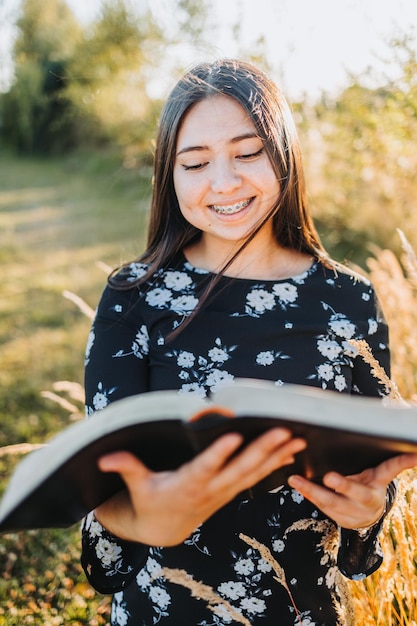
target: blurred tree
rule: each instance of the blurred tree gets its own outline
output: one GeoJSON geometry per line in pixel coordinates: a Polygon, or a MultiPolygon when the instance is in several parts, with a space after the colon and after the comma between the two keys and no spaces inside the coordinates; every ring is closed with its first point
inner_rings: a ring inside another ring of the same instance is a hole
{"type": "Polygon", "coordinates": [[[23,152],[39,152],[50,153],[83,145],[117,144],[131,154],[148,153],[161,104],[154,88],[161,66],[169,66],[169,76],[174,76],[180,64],[173,68],[174,55],[167,55],[167,49],[186,42],[195,42],[204,30],[212,0],[166,0],[164,17],[169,18],[169,28],[165,28],[156,7],[151,0],[139,4],[131,0],[103,0],[99,16],[83,31],[63,0],[23,0],[18,25],[18,35],[14,49],[15,79],[8,93],[1,97],[2,112],[2,132],[11,144],[23,152]]]}
{"type": "Polygon", "coordinates": [[[20,17],[17,24],[18,33],[14,48],[15,78],[11,89],[2,98],[3,131],[6,139],[21,152],[41,152],[48,153],[71,145],[71,103],[66,99],[64,91],[65,84],[63,80],[67,63],[81,35],[81,30],[74,16],[63,0],[23,0],[20,17]]]}
{"type": "Polygon", "coordinates": [[[82,136],[90,141],[111,141],[120,145],[139,143],[142,147],[148,140],[150,130],[154,128],[155,111],[158,107],[149,96],[146,89],[150,68],[159,62],[162,51],[163,36],[148,9],[144,9],[139,13],[131,8],[122,0],[108,1],[103,3],[101,13],[86,31],[75,50],[69,66],[66,94],[81,115],[82,136]]]}
{"type": "Polygon", "coordinates": [[[355,256],[355,262],[363,262],[370,252],[365,249],[365,242],[370,240],[380,246],[392,248],[399,253],[400,241],[395,235],[396,228],[403,228],[414,247],[417,243],[417,217],[415,207],[417,192],[417,154],[415,148],[417,140],[417,61],[415,48],[406,37],[393,44],[399,76],[382,87],[371,89],[356,79],[333,103],[325,99],[315,107],[314,116],[310,124],[310,141],[308,170],[309,184],[321,231],[327,244],[332,250],[337,249],[339,258],[355,256]]]}

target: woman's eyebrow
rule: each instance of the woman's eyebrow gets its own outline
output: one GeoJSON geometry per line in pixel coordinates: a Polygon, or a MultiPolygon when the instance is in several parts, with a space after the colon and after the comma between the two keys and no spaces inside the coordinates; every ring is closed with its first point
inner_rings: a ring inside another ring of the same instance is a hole
{"type": "MultiPolygon", "coordinates": [[[[197,145],[195,146],[187,146],[183,148],[176,153],[176,157],[177,156],[188,152],[210,150],[210,147],[206,145],[197,145]]],[[[238,136],[234,137],[229,140],[229,143],[233,144],[237,143],[246,139],[258,138],[260,139],[259,135],[255,132],[249,132],[238,136]]]]}

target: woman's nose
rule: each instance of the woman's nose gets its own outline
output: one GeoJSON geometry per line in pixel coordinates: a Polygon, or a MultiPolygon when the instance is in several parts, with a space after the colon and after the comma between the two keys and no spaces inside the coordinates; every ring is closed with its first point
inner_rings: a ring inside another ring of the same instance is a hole
{"type": "Polygon", "coordinates": [[[217,164],[213,164],[211,180],[211,187],[214,192],[224,194],[229,194],[241,186],[241,178],[234,165],[227,160],[223,160],[217,164]]]}

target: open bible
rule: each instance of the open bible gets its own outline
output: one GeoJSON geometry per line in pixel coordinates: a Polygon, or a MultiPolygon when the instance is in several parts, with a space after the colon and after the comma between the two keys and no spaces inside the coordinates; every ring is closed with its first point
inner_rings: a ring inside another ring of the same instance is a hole
{"type": "Polygon", "coordinates": [[[0,531],[69,526],[77,522],[91,510],[124,487],[120,475],[102,473],[96,465],[99,457],[112,451],[127,450],[135,454],[153,471],[172,470],[187,462],[226,432],[242,433],[244,446],[271,427],[282,426],[307,440],[307,448],[296,456],[295,462],[274,472],[247,492],[241,494],[242,500],[278,488],[294,472],[318,481],[330,469],[349,475],[377,465],[391,456],[408,452],[417,452],[417,407],[392,404],[385,406],[381,399],[359,397],[305,386],[291,385],[277,386],[270,382],[240,379],[216,392],[209,400],[168,390],[151,392],[116,401],[87,419],[71,425],[53,438],[43,447],[27,455],[17,466],[9,481],[0,504],[0,531]]]}

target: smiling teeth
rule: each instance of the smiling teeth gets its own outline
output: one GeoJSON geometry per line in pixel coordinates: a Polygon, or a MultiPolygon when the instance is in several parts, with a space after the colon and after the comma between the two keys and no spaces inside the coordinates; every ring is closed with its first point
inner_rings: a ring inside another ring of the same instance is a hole
{"type": "Polygon", "coordinates": [[[251,199],[248,199],[236,204],[230,205],[211,205],[211,208],[216,212],[220,214],[230,215],[236,213],[240,211],[244,208],[250,203],[251,199]]]}

